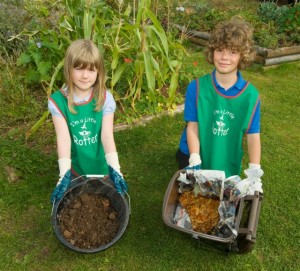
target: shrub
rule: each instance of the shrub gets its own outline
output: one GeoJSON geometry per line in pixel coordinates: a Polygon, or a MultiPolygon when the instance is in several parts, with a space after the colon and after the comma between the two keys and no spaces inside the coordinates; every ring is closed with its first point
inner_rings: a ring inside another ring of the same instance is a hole
{"type": "Polygon", "coordinates": [[[277,48],[278,46],[278,36],[276,32],[276,27],[274,23],[272,21],[268,23],[264,23],[258,22],[254,31],[253,37],[255,41],[255,43],[260,45],[261,47],[270,48],[277,48]]]}
{"type": "MultiPolygon", "coordinates": [[[[108,79],[108,85],[119,103],[124,104],[123,108],[131,106],[134,110],[137,102],[143,103],[143,114],[153,113],[164,109],[172,108],[175,101],[179,83],[179,75],[183,57],[186,52],[180,41],[170,33],[166,33],[156,17],[149,8],[150,0],[140,0],[137,13],[133,14],[129,5],[126,9],[121,9],[122,1],[119,1],[120,7],[116,10],[107,5],[104,1],[94,0],[77,0],[72,1],[64,0],[64,5],[56,27],[50,27],[44,22],[40,27],[33,31],[24,31],[12,38],[28,40],[28,46],[25,52],[18,58],[18,65],[26,67],[26,83],[42,83],[49,96],[55,88],[60,87],[62,82],[62,71],[64,52],[72,41],[81,38],[92,39],[104,53],[108,79]]],[[[48,15],[52,12],[45,10],[48,15]]]]}
{"type": "Polygon", "coordinates": [[[283,6],[279,7],[275,2],[264,2],[260,4],[257,11],[259,17],[261,21],[267,23],[270,21],[276,22],[276,21],[280,20],[281,17],[285,16],[285,14],[289,8],[287,6],[283,6]]]}
{"type": "MultiPolygon", "coordinates": [[[[266,28],[257,27],[257,32],[261,32],[260,36],[267,34],[267,37],[271,37],[273,33],[280,36],[279,37],[277,44],[284,43],[286,42],[280,42],[280,37],[285,36],[284,40],[289,41],[293,43],[299,43],[300,37],[300,5],[299,3],[292,6],[279,6],[273,2],[265,2],[260,4],[257,12],[259,16],[260,21],[265,23],[265,26],[271,30],[268,35],[266,32],[266,28]],[[272,30],[267,26],[273,24],[272,30]]],[[[259,39],[260,45],[262,45],[263,41],[262,39],[259,39]]]]}
{"type": "Polygon", "coordinates": [[[285,33],[287,37],[291,40],[299,43],[300,41],[300,3],[293,5],[293,7],[289,7],[282,16],[278,19],[279,23],[279,32],[284,33],[285,33]]]}
{"type": "MultiPolygon", "coordinates": [[[[177,24],[184,25],[188,28],[205,32],[210,32],[221,21],[227,20],[235,15],[239,15],[251,23],[254,28],[256,44],[263,47],[275,48],[282,46],[287,46],[295,44],[299,44],[300,36],[300,4],[298,3],[294,4],[294,6],[279,6],[273,1],[265,1],[262,3],[258,3],[258,1],[209,1],[201,0],[197,1],[173,1],[173,6],[170,13],[170,22],[177,24]],[[182,4],[182,8],[177,7],[182,4]],[[246,7],[241,9],[241,6],[245,6],[246,7]]],[[[161,19],[166,21],[166,15],[161,19]]],[[[160,12],[163,14],[167,14],[167,12],[160,12]]],[[[167,8],[163,7],[161,8],[164,10],[167,8]]]]}
{"type": "Polygon", "coordinates": [[[7,58],[10,56],[14,56],[19,54],[26,46],[26,42],[22,40],[17,39],[12,42],[8,41],[11,36],[16,34],[23,30],[24,25],[28,20],[28,13],[21,9],[21,4],[19,0],[11,1],[5,0],[0,3],[0,54],[2,58],[7,58]]]}

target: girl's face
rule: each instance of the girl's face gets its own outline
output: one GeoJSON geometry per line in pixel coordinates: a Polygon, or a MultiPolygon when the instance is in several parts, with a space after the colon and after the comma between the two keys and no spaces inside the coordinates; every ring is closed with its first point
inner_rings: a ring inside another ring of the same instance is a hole
{"type": "Polygon", "coordinates": [[[224,48],[226,49],[216,49],[214,52],[214,67],[215,65],[217,71],[222,74],[227,74],[236,73],[241,56],[239,52],[234,51],[224,48]]]}
{"type": "Polygon", "coordinates": [[[88,68],[77,67],[72,69],[71,75],[73,83],[74,83],[75,91],[77,94],[81,94],[85,92],[89,93],[92,89],[92,85],[93,86],[97,79],[98,73],[96,69],[88,68]]]}

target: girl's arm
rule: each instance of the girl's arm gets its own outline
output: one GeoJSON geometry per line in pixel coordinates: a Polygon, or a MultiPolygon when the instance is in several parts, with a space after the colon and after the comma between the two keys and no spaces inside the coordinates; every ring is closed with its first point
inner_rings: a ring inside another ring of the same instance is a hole
{"type": "Polygon", "coordinates": [[[251,134],[247,134],[248,156],[249,154],[249,163],[252,164],[260,165],[261,153],[261,148],[260,133],[255,133],[251,134]]]}
{"type": "Polygon", "coordinates": [[[69,130],[65,118],[61,117],[54,116],[52,117],[56,133],[57,141],[57,147],[58,157],[59,159],[64,158],[71,158],[71,140],[69,130]]]}
{"type": "Polygon", "coordinates": [[[118,155],[115,144],[113,130],[113,125],[114,115],[115,114],[111,113],[109,114],[105,114],[103,117],[102,122],[101,139],[105,154],[106,161],[109,167],[109,176],[110,178],[113,182],[117,191],[117,192],[122,194],[127,193],[128,189],[128,186],[126,182],[123,177],[123,174],[121,173],[118,155]],[[112,168],[113,170],[110,169],[112,168]]]}
{"type": "Polygon", "coordinates": [[[101,140],[104,150],[105,154],[110,154],[108,153],[116,152],[116,148],[114,139],[113,128],[114,114],[112,113],[103,116],[101,134],[101,140]]]}
{"type": "Polygon", "coordinates": [[[60,177],[63,177],[68,170],[71,169],[71,140],[69,131],[65,118],[60,116],[54,116],[52,117],[56,133],[57,141],[58,162],[59,164],[60,177]]]}
{"type": "Polygon", "coordinates": [[[102,125],[101,135],[101,139],[105,154],[106,161],[109,166],[110,166],[121,175],[123,175],[121,173],[118,155],[116,148],[115,141],[114,142],[113,125],[114,115],[115,114],[111,113],[103,116],[102,125]]]}

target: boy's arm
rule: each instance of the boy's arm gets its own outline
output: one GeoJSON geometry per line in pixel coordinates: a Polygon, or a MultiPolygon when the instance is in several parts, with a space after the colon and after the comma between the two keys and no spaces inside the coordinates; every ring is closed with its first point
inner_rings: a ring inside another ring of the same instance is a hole
{"type": "Polygon", "coordinates": [[[189,152],[190,154],[195,153],[200,153],[200,152],[199,133],[198,132],[198,122],[188,122],[187,125],[187,139],[189,152]]]}
{"type": "Polygon", "coordinates": [[[189,162],[189,167],[198,166],[196,165],[201,165],[200,150],[200,144],[198,128],[198,122],[187,122],[187,137],[188,147],[190,155],[189,162]]]}
{"type": "Polygon", "coordinates": [[[249,163],[251,164],[260,165],[261,153],[261,148],[260,133],[255,133],[251,134],[247,134],[247,143],[248,147],[249,163]]]}

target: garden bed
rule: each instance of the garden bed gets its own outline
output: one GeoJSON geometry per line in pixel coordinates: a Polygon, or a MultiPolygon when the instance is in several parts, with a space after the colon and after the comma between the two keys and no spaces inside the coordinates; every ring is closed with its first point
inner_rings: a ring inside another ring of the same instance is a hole
{"type": "Polygon", "coordinates": [[[213,0],[209,1],[202,0],[200,1],[190,0],[180,4],[177,2],[173,1],[173,8],[170,4],[170,13],[168,18],[169,26],[184,33],[188,40],[201,46],[206,46],[210,34],[218,23],[226,21],[235,16],[241,17],[251,24],[253,28],[253,39],[255,43],[256,55],[255,62],[267,66],[298,60],[300,59],[300,4],[295,1],[256,1],[252,0],[246,1],[231,1],[227,0],[221,1],[217,1],[213,0]]]}
{"type": "MultiPolygon", "coordinates": [[[[255,45],[256,54],[255,57],[254,62],[260,64],[264,66],[268,66],[275,65],[287,62],[295,61],[300,60],[300,45],[296,45],[288,47],[284,47],[273,49],[266,48],[255,45]]],[[[204,47],[207,45],[209,37],[210,37],[210,33],[193,30],[187,30],[184,26],[174,25],[180,32],[185,33],[187,39],[196,44],[204,47]]]]}

